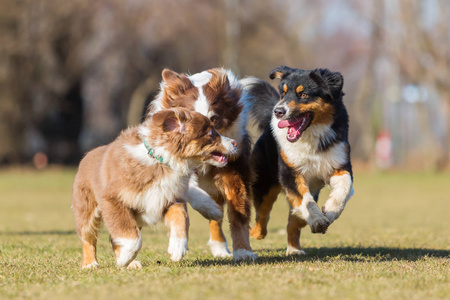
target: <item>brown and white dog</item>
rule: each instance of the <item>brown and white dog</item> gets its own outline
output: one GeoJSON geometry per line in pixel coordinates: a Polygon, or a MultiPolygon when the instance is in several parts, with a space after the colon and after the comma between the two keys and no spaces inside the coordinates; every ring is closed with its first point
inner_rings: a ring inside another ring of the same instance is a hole
{"type": "MultiPolygon", "coordinates": [[[[204,165],[197,170],[197,178],[192,178],[189,191],[190,202],[194,201],[193,191],[206,191],[222,208],[226,202],[228,206],[228,215],[233,245],[233,256],[235,260],[247,260],[256,258],[249,243],[249,224],[251,205],[249,198],[250,169],[249,162],[251,147],[250,139],[246,130],[248,104],[246,100],[246,95],[239,80],[231,71],[220,68],[216,68],[192,75],[180,74],[167,69],[163,70],[160,91],[151,104],[149,108],[150,113],[164,109],[175,107],[185,107],[192,111],[196,111],[208,117],[214,125],[215,129],[222,135],[236,140],[239,146],[237,154],[229,157],[229,164],[223,168],[219,168],[212,166],[204,165]]],[[[222,230],[222,222],[211,220],[210,225],[210,236],[209,245],[213,256],[218,257],[230,256],[225,237],[222,230]]]]}
{"type": "MultiPolygon", "coordinates": [[[[189,222],[184,196],[187,192],[192,171],[201,164],[208,164],[220,169],[227,164],[227,156],[237,152],[236,141],[219,135],[214,129],[209,119],[202,114],[181,108],[167,109],[149,115],[144,123],[123,131],[115,141],[108,145],[99,147],[89,152],[82,160],[74,182],[72,206],[78,235],[81,239],[83,247],[82,268],[97,267],[96,251],[97,233],[102,219],[111,237],[111,241],[116,258],[116,265],[120,267],[141,268],[141,264],[134,260],[142,244],[140,228],[146,225],[152,225],[164,218],[170,237],[168,251],[173,261],[179,261],[186,254],[189,222]]],[[[211,199],[212,204],[217,207],[216,217],[221,219],[221,211],[211,199]]]]}

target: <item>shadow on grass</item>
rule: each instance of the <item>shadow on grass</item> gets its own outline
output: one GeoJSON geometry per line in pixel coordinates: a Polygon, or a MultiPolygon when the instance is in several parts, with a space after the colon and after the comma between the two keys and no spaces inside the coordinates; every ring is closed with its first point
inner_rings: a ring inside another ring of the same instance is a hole
{"type": "Polygon", "coordinates": [[[259,255],[258,259],[252,262],[236,262],[231,259],[199,259],[192,262],[191,266],[203,266],[201,267],[228,265],[229,266],[251,265],[253,264],[260,265],[289,262],[307,262],[320,261],[324,262],[335,261],[345,261],[364,262],[369,261],[373,262],[392,261],[416,261],[426,257],[445,258],[450,258],[450,250],[415,248],[404,248],[370,247],[325,247],[321,248],[305,248],[306,255],[285,256],[285,249],[260,249],[256,251],[259,255]]]}
{"type": "Polygon", "coordinates": [[[60,231],[56,230],[52,230],[50,231],[24,231],[16,232],[10,231],[4,232],[0,232],[0,237],[1,235],[8,236],[15,236],[13,235],[24,236],[43,235],[72,235],[76,234],[75,230],[68,230],[60,231]]]}

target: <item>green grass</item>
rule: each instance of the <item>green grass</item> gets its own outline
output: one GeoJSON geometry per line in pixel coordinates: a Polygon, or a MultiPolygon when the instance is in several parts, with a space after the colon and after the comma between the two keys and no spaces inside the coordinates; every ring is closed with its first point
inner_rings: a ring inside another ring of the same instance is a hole
{"type": "MultiPolygon", "coordinates": [[[[143,247],[138,256],[143,265],[143,270],[122,270],[116,269],[106,230],[101,232],[98,250],[100,269],[86,271],[79,268],[81,257],[81,245],[74,231],[74,224],[70,207],[72,182],[75,171],[62,169],[40,172],[17,170],[0,170],[0,299],[16,298],[43,299],[135,299],[139,298],[222,299],[296,299],[304,297],[320,299],[327,297],[346,299],[450,299],[450,274],[450,176],[446,174],[374,174],[364,173],[355,175],[355,194],[340,219],[333,224],[325,235],[313,235],[308,228],[303,229],[301,243],[308,255],[300,257],[285,257],[287,204],[281,199],[276,203],[269,226],[269,234],[264,241],[251,240],[252,246],[260,258],[252,263],[236,263],[229,259],[213,259],[206,245],[209,236],[207,221],[194,211],[190,212],[191,222],[189,252],[180,264],[171,262],[166,251],[168,242],[166,231],[163,225],[143,229],[143,247]]],[[[320,201],[322,205],[328,191],[324,191],[320,201]]]]}

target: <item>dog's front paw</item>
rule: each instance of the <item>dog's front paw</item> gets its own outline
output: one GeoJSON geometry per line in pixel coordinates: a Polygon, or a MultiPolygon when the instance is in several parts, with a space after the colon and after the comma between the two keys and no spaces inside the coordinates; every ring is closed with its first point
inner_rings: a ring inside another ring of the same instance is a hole
{"type": "Polygon", "coordinates": [[[291,246],[287,246],[286,255],[287,256],[291,256],[296,255],[300,256],[301,255],[305,255],[306,253],[305,251],[295,248],[291,246]]]}
{"type": "Polygon", "coordinates": [[[233,256],[235,261],[248,261],[255,260],[258,256],[257,254],[251,251],[243,249],[238,249],[234,251],[233,252],[233,256]]]}
{"type": "Polygon", "coordinates": [[[344,206],[342,205],[338,205],[334,199],[329,199],[324,205],[322,208],[322,211],[323,213],[330,222],[331,223],[333,223],[341,214],[344,208],[344,206]]]}
{"type": "Polygon", "coordinates": [[[208,245],[210,248],[213,257],[218,257],[225,258],[230,257],[232,256],[228,249],[227,244],[226,242],[215,241],[213,240],[209,240],[208,245]]]}
{"type": "Polygon", "coordinates": [[[177,262],[181,260],[185,255],[187,250],[187,239],[174,237],[171,237],[169,241],[168,253],[170,254],[170,257],[172,261],[177,262]]]}
{"type": "Polygon", "coordinates": [[[321,214],[319,215],[314,216],[313,221],[312,219],[310,224],[311,232],[313,233],[321,233],[325,234],[327,230],[327,229],[331,223],[330,222],[324,215],[321,214]]]}
{"type": "Polygon", "coordinates": [[[99,265],[97,261],[95,261],[93,262],[88,264],[82,265],[82,269],[95,269],[99,268],[99,265]]]}
{"type": "Polygon", "coordinates": [[[142,266],[140,262],[135,260],[133,260],[127,267],[127,269],[134,270],[138,270],[142,269],[142,266]]]}
{"type": "Polygon", "coordinates": [[[258,240],[264,239],[266,237],[267,233],[267,229],[266,227],[262,227],[260,224],[256,223],[250,230],[250,236],[258,240]]]}

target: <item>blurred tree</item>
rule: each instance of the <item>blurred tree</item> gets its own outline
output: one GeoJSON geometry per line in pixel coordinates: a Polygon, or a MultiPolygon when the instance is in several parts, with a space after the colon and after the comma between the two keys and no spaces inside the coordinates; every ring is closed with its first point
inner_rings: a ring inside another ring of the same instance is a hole
{"type": "Polygon", "coordinates": [[[345,97],[351,120],[350,133],[353,157],[370,164],[374,159],[374,142],[377,132],[382,128],[398,129],[394,136],[394,147],[401,148],[398,157],[408,157],[419,148],[420,157],[430,157],[431,150],[404,141],[412,129],[405,128],[416,122],[428,128],[418,133],[417,142],[427,135],[434,135],[440,149],[436,164],[440,168],[448,164],[450,133],[449,56],[449,2],[445,0],[404,0],[382,1],[338,0],[334,1],[278,0],[168,0],[164,1],[130,0],[76,0],[68,1],[46,0],[0,0],[0,123],[0,163],[28,161],[38,151],[49,155],[50,162],[76,163],[84,151],[112,140],[123,127],[141,121],[142,106],[158,88],[162,69],[168,67],[180,72],[193,73],[217,66],[230,68],[243,76],[252,75],[267,80],[269,71],[282,64],[306,69],[324,67],[343,73],[345,97]],[[431,103],[421,104],[429,114],[422,113],[419,104],[393,102],[402,98],[401,90],[409,84],[425,87],[440,109],[431,109],[431,103]],[[432,113],[438,113],[447,123],[445,132],[433,129],[432,113]]]}

